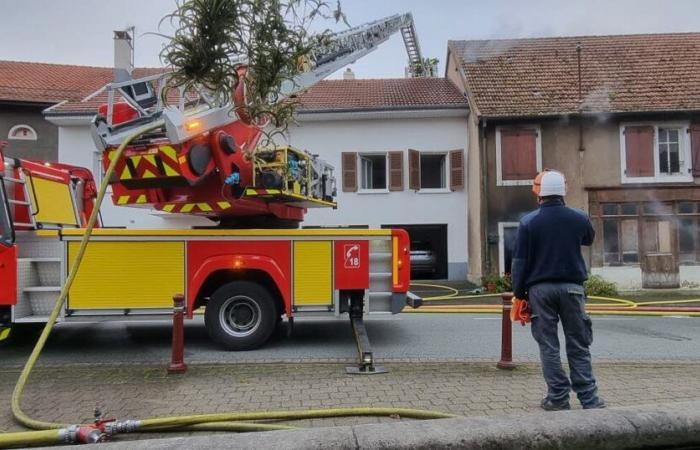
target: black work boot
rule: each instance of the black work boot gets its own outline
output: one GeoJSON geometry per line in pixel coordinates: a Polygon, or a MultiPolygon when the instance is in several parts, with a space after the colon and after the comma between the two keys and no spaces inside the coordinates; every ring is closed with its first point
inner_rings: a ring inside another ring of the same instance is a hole
{"type": "Polygon", "coordinates": [[[544,398],[541,402],[541,407],[546,411],[552,411],[571,410],[570,406],[569,401],[565,400],[560,402],[554,402],[548,398],[544,398]]]}
{"type": "Polygon", "coordinates": [[[605,403],[602,399],[598,398],[596,398],[593,402],[588,404],[582,405],[583,409],[599,409],[606,408],[606,404],[605,403]]]}

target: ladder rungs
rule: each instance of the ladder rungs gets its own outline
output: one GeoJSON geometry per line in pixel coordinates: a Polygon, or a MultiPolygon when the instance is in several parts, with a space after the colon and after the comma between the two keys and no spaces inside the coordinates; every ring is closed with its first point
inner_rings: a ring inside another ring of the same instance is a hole
{"type": "Polygon", "coordinates": [[[14,227],[15,226],[26,227],[34,228],[35,226],[35,225],[31,223],[13,222],[14,227]]]}
{"type": "Polygon", "coordinates": [[[26,201],[22,201],[18,200],[8,199],[8,203],[13,204],[24,206],[30,206],[30,203],[26,201]]]}

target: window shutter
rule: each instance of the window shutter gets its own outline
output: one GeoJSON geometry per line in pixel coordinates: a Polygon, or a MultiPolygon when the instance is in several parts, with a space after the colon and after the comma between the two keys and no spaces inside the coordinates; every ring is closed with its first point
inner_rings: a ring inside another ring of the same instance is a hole
{"type": "Polygon", "coordinates": [[[343,192],[357,192],[357,152],[344,152],[341,154],[342,176],[342,188],[343,192]]]}
{"type": "Polygon", "coordinates": [[[535,129],[511,128],[511,129],[500,129],[501,149],[501,171],[502,179],[507,181],[514,180],[533,180],[537,174],[537,155],[536,150],[537,132],[535,129]]]}
{"type": "Polygon", "coordinates": [[[689,130],[690,134],[691,150],[692,172],[693,176],[700,176],[700,124],[692,124],[689,130]]]}
{"type": "Polygon", "coordinates": [[[408,151],[409,175],[409,189],[414,190],[420,190],[420,152],[416,150],[410,149],[408,151]]]}
{"type": "Polygon", "coordinates": [[[389,191],[403,191],[404,187],[403,180],[403,151],[392,151],[388,152],[389,172],[389,191]]]}
{"type": "Polygon", "coordinates": [[[454,150],[449,152],[450,176],[450,188],[452,191],[461,190],[464,188],[464,151],[460,149],[461,150],[454,150]]]}
{"type": "Polygon", "coordinates": [[[626,169],[625,174],[629,177],[647,177],[654,176],[654,130],[652,126],[627,126],[624,131],[625,139],[626,169]]]}

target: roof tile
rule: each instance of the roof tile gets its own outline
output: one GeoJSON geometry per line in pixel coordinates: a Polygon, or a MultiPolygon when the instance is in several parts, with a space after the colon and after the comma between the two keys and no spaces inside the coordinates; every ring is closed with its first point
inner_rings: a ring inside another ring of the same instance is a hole
{"type": "Polygon", "coordinates": [[[493,117],[555,115],[577,113],[580,107],[582,111],[609,113],[700,110],[700,32],[664,34],[566,37],[503,40],[452,41],[448,44],[451,52],[455,53],[465,73],[470,93],[481,115],[493,117]],[[578,95],[577,43],[581,43],[581,102],[578,95]]]}

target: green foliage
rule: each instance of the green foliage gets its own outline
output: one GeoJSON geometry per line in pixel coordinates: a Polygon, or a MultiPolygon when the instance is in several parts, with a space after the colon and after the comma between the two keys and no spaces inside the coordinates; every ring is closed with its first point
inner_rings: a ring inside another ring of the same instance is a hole
{"type": "Polygon", "coordinates": [[[334,10],[323,0],[179,0],[177,10],[165,17],[175,28],[174,36],[165,36],[171,40],[161,52],[161,59],[174,71],[168,83],[168,88],[206,88],[219,100],[226,102],[239,82],[239,69],[245,68],[246,98],[245,112],[255,123],[264,124],[269,122],[275,129],[285,129],[291,121],[297,103],[292,100],[278,101],[282,84],[309,68],[304,63],[315,49],[323,45],[327,40],[330,30],[314,33],[308,31],[316,18],[347,22],[338,2],[334,10]]]}
{"type": "Polygon", "coordinates": [[[588,280],[584,284],[584,288],[587,296],[594,296],[613,297],[618,295],[618,290],[616,284],[613,282],[605,280],[604,278],[598,275],[591,275],[588,280]]]}
{"type": "Polygon", "coordinates": [[[508,292],[512,291],[512,283],[510,274],[505,274],[504,276],[500,276],[496,274],[490,274],[482,277],[482,285],[487,291],[490,290],[497,293],[508,292]]]}

